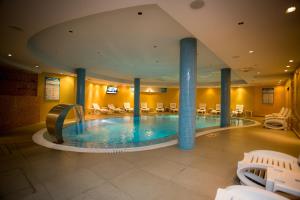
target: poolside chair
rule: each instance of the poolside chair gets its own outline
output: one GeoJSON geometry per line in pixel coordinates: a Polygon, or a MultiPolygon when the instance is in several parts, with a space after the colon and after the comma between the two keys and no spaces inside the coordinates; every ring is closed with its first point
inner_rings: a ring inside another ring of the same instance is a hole
{"type": "Polygon", "coordinates": [[[134,109],[132,107],[131,109],[130,102],[125,102],[123,106],[124,106],[124,110],[128,112],[133,112],[134,109]]]}
{"type": "Polygon", "coordinates": [[[163,103],[159,102],[160,103],[157,103],[156,111],[159,112],[164,112],[165,108],[164,110],[163,103]]]}
{"type": "Polygon", "coordinates": [[[300,168],[298,163],[298,159],[290,155],[274,151],[264,150],[256,150],[244,154],[243,160],[238,162],[237,175],[243,185],[251,186],[260,188],[265,189],[272,192],[281,192],[300,197],[300,168]]]}
{"type": "Polygon", "coordinates": [[[149,109],[146,102],[142,102],[141,105],[141,111],[144,112],[149,112],[150,111],[150,107],[149,109]]]}
{"type": "Polygon", "coordinates": [[[101,113],[107,113],[110,111],[108,109],[104,107],[105,108],[100,108],[100,106],[96,103],[92,103],[92,107],[94,114],[101,113]]]}
{"type": "Polygon", "coordinates": [[[274,193],[261,189],[247,186],[237,185],[233,185],[235,186],[230,186],[223,189],[219,188],[216,195],[215,200],[288,200],[288,199],[284,197],[274,193]]]}
{"type": "Polygon", "coordinates": [[[282,107],[279,113],[274,113],[266,115],[265,114],[265,118],[273,117],[282,116],[287,108],[283,107],[282,107]]]}
{"type": "Polygon", "coordinates": [[[216,109],[211,111],[212,114],[220,114],[221,110],[220,104],[216,104],[216,109]]]}
{"type": "Polygon", "coordinates": [[[109,110],[114,111],[112,112],[119,113],[124,111],[120,108],[115,107],[114,104],[108,104],[108,106],[109,110]]]}
{"type": "Polygon", "coordinates": [[[205,114],[206,112],[206,104],[202,103],[199,104],[199,109],[197,109],[197,113],[205,114]]]}
{"type": "Polygon", "coordinates": [[[176,107],[176,103],[170,103],[170,111],[173,112],[178,112],[178,108],[176,107]]]}
{"type": "Polygon", "coordinates": [[[244,105],[240,104],[242,105],[237,104],[236,107],[236,109],[232,111],[232,116],[238,116],[243,114],[244,112],[244,105]]]}
{"type": "Polygon", "coordinates": [[[271,117],[266,118],[264,122],[264,127],[268,128],[273,129],[287,130],[288,128],[288,119],[289,119],[291,115],[291,111],[290,109],[286,109],[286,110],[283,114],[283,116],[279,116],[271,117]]]}

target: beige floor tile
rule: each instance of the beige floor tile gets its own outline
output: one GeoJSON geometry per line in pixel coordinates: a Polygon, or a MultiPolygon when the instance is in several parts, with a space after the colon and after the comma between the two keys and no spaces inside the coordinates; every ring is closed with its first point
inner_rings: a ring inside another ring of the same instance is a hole
{"type": "Polygon", "coordinates": [[[108,182],[106,182],[102,184],[85,192],[81,193],[81,194],[71,199],[74,200],[131,200],[131,197],[117,188],[115,186],[108,182]]]}
{"type": "Polygon", "coordinates": [[[109,180],[114,178],[134,168],[134,165],[130,162],[125,160],[118,157],[112,157],[112,158],[105,160],[105,161],[89,167],[88,168],[96,174],[104,178],[109,180]]]}
{"type": "Polygon", "coordinates": [[[168,180],[170,179],[177,174],[182,170],[186,167],[185,166],[181,164],[175,162],[169,161],[165,159],[159,159],[154,162],[141,166],[141,170],[142,169],[150,173],[160,177],[168,180]]]}
{"type": "Polygon", "coordinates": [[[183,171],[172,179],[172,181],[193,191],[202,195],[207,196],[211,198],[213,198],[215,195],[217,188],[226,186],[226,181],[218,176],[198,169],[190,168],[188,167],[183,171]]]}
{"type": "Polygon", "coordinates": [[[82,193],[94,187],[96,187],[104,182],[105,180],[97,176],[97,175],[90,171],[81,169],[75,172],[70,173],[59,176],[52,177],[51,179],[46,181],[44,184],[47,190],[51,195],[53,199],[69,199],[81,194],[82,193]]]}
{"type": "Polygon", "coordinates": [[[119,176],[112,180],[113,184],[132,197],[133,199],[138,200],[142,199],[145,200],[152,200],[156,198],[164,192],[164,187],[168,182],[165,180],[139,169],[135,169],[128,172],[119,176]]]}
{"type": "Polygon", "coordinates": [[[211,200],[213,199],[209,197],[204,195],[200,195],[197,193],[184,187],[172,182],[171,182],[167,184],[169,185],[164,186],[164,191],[161,195],[160,194],[156,200],[181,200],[185,199],[190,200],[211,200]]]}

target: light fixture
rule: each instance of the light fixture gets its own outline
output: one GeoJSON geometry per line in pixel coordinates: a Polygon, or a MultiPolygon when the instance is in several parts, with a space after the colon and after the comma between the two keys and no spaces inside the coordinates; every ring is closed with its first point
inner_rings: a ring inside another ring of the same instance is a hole
{"type": "Polygon", "coordinates": [[[251,54],[255,52],[253,50],[249,50],[250,55],[251,54]]]}
{"type": "Polygon", "coordinates": [[[285,68],[284,72],[288,72],[287,68],[286,70],[285,68]]]}
{"type": "Polygon", "coordinates": [[[295,62],[291,59],[291,60],[288,61],[291,63],[295,62]]]}
{"type": "Polygon", "coordinates": [[[38,64],[37,66],[36,64],[35,68],[39,68],[38,64]]]}
{"type": "Polygon", "coordinates": [[[10,53],[9,52],[8,57],[11,57],[13,55],[10,53]]]}
{"type": "Polygon", "coordinates": [[[204,2],[201,0],[195,0],[190,3],[190,7],[193,9],[199,9],[203,7],[204,6],[204,2]]]}
{"type": "Polygon", "coordinates": [[[296,7],[294,6],[290,6],[292,7],[287,8],[286,13],[291,13],[296,11],[296,7]]]}
{"type": "Polygon", "coordinates": [[[290,68],[289,64],[288,66],[287,64],[286,68],[290,68]]]}

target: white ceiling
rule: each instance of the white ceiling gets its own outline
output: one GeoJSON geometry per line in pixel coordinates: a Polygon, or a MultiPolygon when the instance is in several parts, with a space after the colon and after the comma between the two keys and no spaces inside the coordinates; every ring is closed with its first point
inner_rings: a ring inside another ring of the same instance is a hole
{"type": "Polygon", "coordinates": [[[293,59],[291,71],[300,63],[300,22],[299,11],[287,15],[284,10],[292,4],[299,6],[299,1],[279,0],[230,0],[224,1],[206,0],[204,7],[198,10],[194,10],[189,7],[191,1],[183,0],[91,0],[65,0],[41,1],[35,0],[19,1],[1,0],[0,4],[1,38],[0,56],[3,62],[14,63],[34,70],[54,72],[72,72],[75,66],[87,67],[89,77],[125,82],[138,75],[150,84],[175,84],[178,78],[179,52],[178,39],[192,35],[198,39],[198,79],[202,85],[215,85],[220,77],[217,71],[220,67],[229,66],[234,70],[233,80],[237,81],[242,78],[249,83],[274,84],[280,79],[285,79],[289,73],[283,72],[289,59],[293,59]],[[24,30],[18,31],[8,26],[19,26],[24,30]],[[240,68],[251,68],[250,72],[241,72],[240,68]],[[144,11],[142,17],[135,14],[139,10],[144,11]],[[238,26],[238,21],[244,21],[244,25],[238,26]],[[41,66],[38,70],[33,67],[37,64],[41,66]],[[254,54],[249,54],[248,50],[254,50],[254,54]],[[12,53],[13,57],[7,57],[7,53],[12,53]],[[70,29],[74,30],[73,34],[68,33],[70,29]],[[26,45],[31,37],[29,47],[26,45]],[[152,47],[157,44],[157,48],[152,47]]]}

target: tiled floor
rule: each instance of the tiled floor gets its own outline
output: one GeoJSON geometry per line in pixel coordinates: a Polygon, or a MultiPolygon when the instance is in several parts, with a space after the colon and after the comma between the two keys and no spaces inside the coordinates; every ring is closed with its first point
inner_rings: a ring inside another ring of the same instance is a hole
{"type": "Polygon", "coordinates": [[[65,152],[49,149],[33,144],[30,136],[43,125],[37,125],[24,129],[18,129],[12,136],[0,137],[1,154],[0,177],[0,199],[34,199],[38,200],[49,199],[92,200],[97,199],[106,200],[149,200],[188,199],[192,200],[213,199],[217,188],[234,184],[238,184],[235,174],[237,163],[243,156],[243,152],[258,149],[269,149],[284,152],[297,157],[300,152],[300,140],[290,131],[272,131],[260,127],[245,128],[222,131],[217,134],[197,138],[195,149],[191,151],[181,151],[176,146],[143,152],[112,154],[92,154],[65,152]]]}

